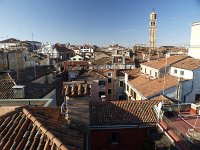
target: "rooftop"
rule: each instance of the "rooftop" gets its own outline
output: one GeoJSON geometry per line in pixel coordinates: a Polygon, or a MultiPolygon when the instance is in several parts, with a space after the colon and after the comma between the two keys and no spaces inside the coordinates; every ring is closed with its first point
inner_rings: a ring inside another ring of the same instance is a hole
{"type": "Polygon", "coordinates": [[[194,70],[200,67],[200,60],[198,59],[191,58],[187,58],[185,59],[180,61],[172,65],[172,67],[173,67],[189,70],[194,70]]]}
{"type": "Polygon", "coordinates": [[[28,84],[32,81],[45,75],[52,73],[55,70],[49,66],[35,66],[35,68],[33,67],[28,68],[24,69],[18,70],[18,74],[16,71],[12,71],[9,73],[12,78],[13,79],[14,79],[16,83],[21,85],[26,85],[27,82],[28,84]]]}
{"type": "Polygon", "coordinates": [[[143,65],[154,68],[159,69],[164,68],[167,62],[167,66],[171,65],[176,62],[177,62],[186,58],[188,56],[182,55],[177,55],[175,56],[168,57],[166,58],[162,58],[159,60],[154,60],[147,62],[143,63],[142,65],[143,65]]]}
{"type": "Polygon", "coordinates": [[[172,101],[168,98],[165,96],[160,94],[160,95],[154,97],[149,100],[152,100],[163,101],[164,104],[173,104],[173,101],[172,101]]]}
{"type": "Polygon", "coordinates": [[[107,63],[111,63],[111,58],[109,57],[105,57],[98,59],[93,62],[92,64],[95,65],[103,65],[107,63]]]}
{"type": "Polygon", "coordinates": [[[156,79],[151,79],[148,77],[142,74],[141,73],[138,77],[128,82],[128,83],[133,87],[141,94],[145,97],[152,96],[156,94],[158,94],[163,90],[165,90],[177,85],[178,79],[177,77],[169,75],[167,75],[164,77],[156,79]],[[165,77],[165,81],[164,83],[164,79],[165,77]]]}
{"type": "Polygon", "coordinates": [[[19,108],[13,111],[7,113],[1,116],[0,117],[1,127],[0,132],[1,136],[1,140],[0,149],[54,149],[68,150],[66,149],[75,150],[83,150],[83,133],[76,128],[66,127],[65,121],[63,117],[60,112],[60,108],[56,107],[45,107],[47,108],[41,107],[25,107],[23,108],[19,108]]]}
{"type": "Polygon", "coordinates": [[[153,109],[153,106],[159,103],[158,101],[129,101],[125,100],[127,101],[112,101],[106,102],[108,101],[102,102],[90,102],[89,106],[90,126],[93,127],[98,126],[102,127],[104,126],[108,126],[110,127],[119,125],[123,126],[130,125],[141,125],[155,123],[157,122],[157,118],[155,113],[153,109]]]}
{"type": "Polygon", "coordinates": [[[3,73],[5,74],[1,74],[0,77],[0,99],[12,98],[14,97],[14,93],[12,87],[16,85],[14,81],[9,75],[8,73],[3,73]]]}
{"type": "Polygon", "coordinates": [[[126,72],[130,78],[134,78],[138,76],[140,72],[140,68],[135,68],[133,69],[125,69],[121,70],[123,69],[118,69],[117,71],[117,75],[115,76],[123,76],[123,78],[126,72]]]}

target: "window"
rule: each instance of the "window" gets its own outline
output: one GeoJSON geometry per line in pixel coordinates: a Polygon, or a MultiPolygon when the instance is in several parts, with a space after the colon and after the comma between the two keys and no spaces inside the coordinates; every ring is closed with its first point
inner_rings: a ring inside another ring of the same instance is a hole
{"type": "Polygon", "coordinates": [[[104,81],[99,81],[99,85],[105,85],[106,82],[104,81]]]}
{"type": "Polygon", "coordinates": [[[157,77],[157,72],[155,72],[155,77],[157,77]]]}
{"type": "Polygon", "coordinates": [[[106,93],[104,92],[99,92],[99,97],[101,97],[101,95],[106,95],[106,93]]]}
{"type": "Polygon", "coordinates": [[[120,133],[118,132],[113,132],[110,138],[110,143],[113,144],[119,144],[120,142],[120,133]]]}
{"type": "Polygon", "coordinates": [[[124,82],[123,81],[119,81],[120,88],[121,87],[125,86],[124,85],[124,82]]]}
{"type": "Polygon", "coordinates": [[[76,58],[73,58],[73,60],[76,60],[76,58]]]}
{"type": "Polygon", "coordinates": [[[112,79],[110,78],[108,78],[108,83],[112,83],[112,79]]]}
{"type": "Polygon", "coordinates": [[[146,67],[145,69],[145,74],[146,72],[146,67]]]}
{"type": "Polygon", "coordinates": [[[108,73],[108,77],[112,77],[112,73],[108,73]]]}
{"type": "Polygon", "coordinates": [[[150,69],[150,76],[152,72],[150,69]]]}
{"type": "Polygon", "coordinates": [[[131,94],[133,97],[134,92],[132,88],[131,90],[131,94]]]}
{"type": "Polygon", "coordinates": [[[108,89],[108,94],[111,95],[112,93],[112,89],[108,89]]]}
{"type": "Polygon", "coordinates": [[[177,74],[177,69],[174,69],[174,74],[177,74]]]}
{"type": "Polygon", "coordinates": [[[200,94],[196,94],[195,97],[195,101],[200,101],[200,94]]]}
{"type": "Polygon", "coordinates": [[[180,75],[184,75],[184,71],[180,71],[180,75]]]}
{"type": "Polygon", "coordinates": [[[129,93],[129,86],[127,84],[127,90],[129,93]]]}

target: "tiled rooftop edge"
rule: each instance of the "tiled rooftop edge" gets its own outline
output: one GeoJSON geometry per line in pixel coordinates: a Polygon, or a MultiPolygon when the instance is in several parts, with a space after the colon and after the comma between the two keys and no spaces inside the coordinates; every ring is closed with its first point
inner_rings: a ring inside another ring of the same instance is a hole
{"type": "Polygon", "coordinates": [[[26,116],[28,118],[44,133],[48,138],[54,142],[57,146],[58,147],[63,150],[70,150],[64,145],[63,144],[60,140],[56,138],[54,134],[53,134],[40,123],[40,121],[39,121],[25,108],[23,108],[23,112],[26,116]]]}

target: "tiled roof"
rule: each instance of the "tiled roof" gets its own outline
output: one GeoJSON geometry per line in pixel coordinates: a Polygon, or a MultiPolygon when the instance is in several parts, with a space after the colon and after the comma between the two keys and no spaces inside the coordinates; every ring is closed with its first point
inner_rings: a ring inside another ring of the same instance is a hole
{"type": "Polygon", "coordinates": [[[0,116],[0,123],[1,121],[0,132],[1,137],[0,140],[0,149],[54,149],[69,150],[67,149],[74,150],[83,150],[83,137],[82,132],[74,128],[68,127],[66,129],[65,121],[60,112],[60,108],[56,108],[50,107],[49,108],[27,107],[29,108],[17,109],[2,116],[0,116]]]}
{"type": "Polygon", "coordinates": [[[162,58],[159,60],[154,60],[147,62],[143,63],[142,65],[148,66],[153,68],[160,69],[165,67],[166,62],[167,62],[167,66],[172,65],[174,63],[186,58],[188,56],[182,55],[178,55],[176,56],[172,56],[167,58],[167,61],[166,58],[162,58]]]}
{"type": "Polygon", "coordinates": [[[127,101],[113,101],[107,102],[109,101],[103,102],[90,102],[89,106],[90,126],[101,126],[99,127],[106,126],[111,126],[111,127],[115,125],[136,125],[152,123],[156,123],[157,119],[157,118],[153,109],[153,106],[159,103],[158,101],[148,101],[150,100],[144,101],[129,101],[125,100],[127,101]]]}
{"type": "Polygon", "coordinates": [[[35,66],[35,70],[34,67],[32,67],[24,69],[18,71],[18,80],[17,77],[17,72],[15,71],[13,71],[9,73],[13,80],[14,78],[17,85],[18,84],[26,85],[26,83],[28,83],[36,79],[48,74],[52,73],[54,70],[55,69],[48,67],[50,66],[35,66]],[[36,78],[35,76],[36,73],[36,78]]]}
{"type": "Polygon", "coordinates": [[[162,95],[158,95],[158,96],[151,98],[150,100],[163,101],[164,104],[172,104],[173,102],[168,98],[162,95]]]}
{"type": "Polygon", "coordinates": [[[167,75],[164,77],[157,79],[149,79],[149,77],[145,77],[147,76],[140,74],[142,75],[140,75],[136,78],[128,82],[131,85],[144,96],[146,97],[151,96],[155,94],[157,94],[163,90],[163,86],[164,87],[164,91],[165,90],[172,87],[177,85],[178,81],[178,78],[174,76],[168,75],[167,75]],[[165,81],[164,83],[164,79],[165,77],[165,81]]]}
{"type": "Polygon", "coordinates": [[[64,61],[64,65],[67,66],[79,66],[77,65],[81,66],[85,66],[86,65],[87,67],[88,63],[87,61],[64,61]]]}
{"type": "Polygon", "coordinates": [[[109,62],[110,63],[111,62],[111,58],[109,57],[105,57],[101,58],[97,60],[96,60],[91,64],[96,65],[103,65],[109,62]]]}
{"type": "MultiPolygon", "coordinates": [[[[61,78],[57,78],[54,82],[50,83],[34,83],[30,81],[34,80],[34,76],[31,71],[31,70],[27,69],[29,70],[25,71],[19,71],[19,78],[20,79],[16,80],[16,74],[15,72],[7,73],[0,75],[0,99],[13,99],[14,97],[14,93],[12,87],[17,84],[14,82],[16,81],[18,84],[19,85],[25,85],[25,89],[24,87],[25,93],[25,98],[29,99],[33,99],[42,98],[54,89],[58,88],[59,84],[63,81],[62,80],[61,78]],[[14,77],[13,79],[10,77],[12,76],[14,77]],[[29,74],[27,71],[30,71],[29,74]],[[11,74],[11,76],[10,75],[8,74],[11,74]],[[15,81],[14,80],[15,78],[15,81]]],[[[43,71],[39,70],[37,70],[37,77],[42,77],[40,76],[45,74],[45,70],[44,68],[43,71]]],[[[60,91],[57,91],[56,94],[59,95],[60,91]]],[[[49,72],[46,70],[47,71],[46,74],[49,72]]]]}
{"type": "Polygon", "coordinates": [[[17,84],[15,84],[15,83],[9,75],[8,73],[3,73],[5,74],[1,74],[0,77],[0,99],[10,99],[14,97],[14,93],[12,87],[17,84]]]}
{"type": "Polygon", "coordinates": [[[104,79],[108,77],[106,76],[102,73],[96,70],[89,70],[87,74],[87,76],[90,76],[95,78],[104,79]]]}
{"type": "Polygon", "coordinates": [[[117,70],[117,76],[124,76],[125,74],[126,73],[127,73],[129,77],[134,78],[138,76],[140,72],[140,68],[135,68],[133,69],[122,69],[124,70],[121,69],[117,70]]]}
{"type": "Polygon", "coordinates": [[[125,59],[125,63],[128,64],[133,64],[134,62],[133,58],[129,57],[126,57],[125,59]]]}
{"type": "Polygon", "coordinates": [[[178,62],[171,66],[174,67],[188,70],[194,70],[200,67],[200,60],[198,59],[191,58],[187,58],[178,62]]]}

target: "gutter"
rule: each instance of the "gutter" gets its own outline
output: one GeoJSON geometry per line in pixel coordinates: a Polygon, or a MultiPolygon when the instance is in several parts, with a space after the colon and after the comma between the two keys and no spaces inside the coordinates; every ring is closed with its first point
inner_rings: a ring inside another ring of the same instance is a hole
{"type": "Polygon", "coordinates": [[[152,127],[156,126],[156,123],[152,123],[152,125],[116,125],[108,126],[110,125],[102,126],[92,126],[88,127],[92,130],[96,130],[107,129],[117,129],[132,128],[145,128],[152,127]]]}

